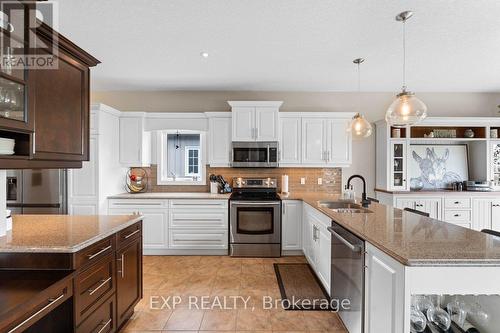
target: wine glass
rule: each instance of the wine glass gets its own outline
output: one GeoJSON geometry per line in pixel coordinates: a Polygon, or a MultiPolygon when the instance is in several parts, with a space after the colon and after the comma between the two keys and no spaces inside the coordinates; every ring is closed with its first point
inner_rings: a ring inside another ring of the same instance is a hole
{"type": "Polygon", "coordinates": [[[424,332],[426,328],[427,324],[427,320],[425,315],[423,313],[412,306],[411,308],[410,319],[410,329],[411,333],[417,333],[424,332]]]}
{"type": "Polygon", "coordinates": [[[415,295],[413,296],[412,297],[412,306],[417,310],[421,312],[425,315],[429,309],[433,307],[433,305],[429,297],[425,295],[415,295]]]}
{"type": "Polygon", "coordinates": [[[455,299],[447,304],[447,310],[450,316],[452,321],[453,321],[461,327],[463,327],[463,325],[467,315],[467,312],[465,303],[457,299],[455,299]]]}
{"type": "Polygon", "coordinates": [[[479,324],[483,325],[487,324],[487,323],[489,319],[489,313],[485,312],[481,305],[480,306],[479,302],[476,301],[469,305],[469,314],[472,319],[479,324]]]}
{"type": "Polygon", "coordinates": [[[446,311],[439,307],[431,307],[427,312],[427,318],[428,322],[432,323],[437,326],[440,330],[447,331],[451,326],[451,319],[450,315],[446,311]]]}

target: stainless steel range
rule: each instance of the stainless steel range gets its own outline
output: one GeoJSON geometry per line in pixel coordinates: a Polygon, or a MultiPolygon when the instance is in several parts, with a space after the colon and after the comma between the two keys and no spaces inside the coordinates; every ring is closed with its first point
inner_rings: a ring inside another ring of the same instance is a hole
{"type": "Polygon", "coordinates": [[[233,178],[233,193],[230,198],[230,256],[255,257],[279,257],[281,253],[281,200],[277,193],[277,183],[276,179],[268,178],[233,178]]]}

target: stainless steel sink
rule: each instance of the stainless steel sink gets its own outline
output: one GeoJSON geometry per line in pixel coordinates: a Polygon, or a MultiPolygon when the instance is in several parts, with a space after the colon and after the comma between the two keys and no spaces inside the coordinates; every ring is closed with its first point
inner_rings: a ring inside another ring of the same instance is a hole
{"type": "Polygon", "coordinates": [[[361,205],[355,203],[343,201],[318,201],[318,205],[322,207],[326,208],[339,213],[373,213],[372,211],[362,207],[361,205]]]}

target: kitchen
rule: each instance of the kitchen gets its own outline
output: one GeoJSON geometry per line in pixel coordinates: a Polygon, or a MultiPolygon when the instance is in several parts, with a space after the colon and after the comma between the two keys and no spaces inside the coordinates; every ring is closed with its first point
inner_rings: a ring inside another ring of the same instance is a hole
{"type": "MultiPolygon", "coordinates": [[[[498,66],[484,55],[494,51],[496,2],[485,1],[482,7],[464,1],[446,4],[453,14],[444,18],[435,16],[445,5],[427,1],[415,5],[393,0],[378,6],[319,1],[316,8],[300,1],[290,5],[262,0],[250,3],[152,2],[147,9],[140,2],[118,7],[116,2],[44,2],[36,4],[60,18],[49,25],[49,13],[34,35],[42,42],[57,40],[51,51],[59,68],[3,68],[0,76],[10,104],[1,99],[0,145],[0,202],[11,218],[0,221],[0,295],[7,305],[0,316],[0,332],[297,331],[371,332],[495,332],[498,325],[500,246],[495,231],[500,231],[499,161],[498,66]],[[347,13],[380,28],[366,31],[339,13],[347,13]],[[130,30],[128,16],[143,13],[130,30]],[[473,17],[484,17],[481,25],[473,17]],[[463,29],[454,24],[460,18],[463,29]]],[[[25,4],[27,19],[20,24],[3,8],[2,32],[15,45],[9,59],[24,53],[27,27],[33,21],[30,4],[25,4]]]]}

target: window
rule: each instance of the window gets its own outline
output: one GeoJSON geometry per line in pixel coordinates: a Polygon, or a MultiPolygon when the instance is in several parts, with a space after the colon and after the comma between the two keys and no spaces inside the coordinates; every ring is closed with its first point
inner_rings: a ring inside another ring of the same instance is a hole
{"type": "Polygon", "coordinates": [[[183,130],[167,130],[158,132],[158,170],[157,183],[160,185],[205,185],[205,166],[203,162],[203,154],[204,132],[183,130]]]}

